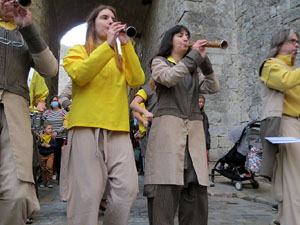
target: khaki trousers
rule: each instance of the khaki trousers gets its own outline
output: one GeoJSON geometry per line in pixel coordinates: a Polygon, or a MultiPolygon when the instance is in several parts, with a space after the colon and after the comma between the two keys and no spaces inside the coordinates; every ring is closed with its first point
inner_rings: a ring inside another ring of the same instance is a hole
{"type": "Polygon", "coordinates": [[[26,219],[31,216],[40,209],[38,200],[37,199],[34,185],[33,183],[25,182],[17,178],[14,161],[12,148],[11,146],[6,118],[4,111],[3,105],[0,103],[0,215],[0,225],[26,225],[26,219]]]}
{"type": "MultiPolygon", "coordinates": [[[[285,144],[280,146],[279,154],[276,158],[276,167],[274,171],[274,183],[273,190],[275,190],[275,195],[276,199],[280,202],[282,201],[280,224],[283,225],[293,225],[299,224],[300,218],[300,181],[299,177],[300,171],[300,143],[291,143],[289,144],[285,144]]],[[[282,136],[291,137],[295,137],[300,139],[300,118],[295,118],[283,115],[281,121],[281,125],[280,132],[282,136]]]]}
{"type": "Polygon", "coordinates": [[[132,145],[129,137],[129,133],[125,132],[117,132],[96,128],[75,127],[69,130],[68,137],[70,150],[69,161],[67,164],[68,189],[67,200],[67,212],[68,224],[73,225],[98,225],[98,217],[99,207],[106,185],[107,180],[110,187],[107,197],[108,203],[104,218],[103,225],[124,225],[128,224],[130,211],[135,201],[138,190],[138,181],[132,145]]]}

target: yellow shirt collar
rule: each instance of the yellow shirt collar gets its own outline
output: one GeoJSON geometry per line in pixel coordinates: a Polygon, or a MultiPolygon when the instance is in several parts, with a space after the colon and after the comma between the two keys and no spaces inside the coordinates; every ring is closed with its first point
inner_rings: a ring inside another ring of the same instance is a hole
{"type": "Polygon", "coordinates": [[[276,58],[280,60],[286,64],[287,66],[292,67],[294,66],[294,61],[293,63],[292,55],[277,55],[276,58]]]}
{"type": "Polygon", "coordinates": [[[173,57],[171,56],[170,55],[167,59],[171,62],[175,64],[177,64],[173,57]]]}
{"type": "Polygon", "coordinates": [[[4,21],[1,17],[0,19],[0,26],[8,30],[12,30],[16,29],[17,26],[14,20],[6,21],[4,21]]]}

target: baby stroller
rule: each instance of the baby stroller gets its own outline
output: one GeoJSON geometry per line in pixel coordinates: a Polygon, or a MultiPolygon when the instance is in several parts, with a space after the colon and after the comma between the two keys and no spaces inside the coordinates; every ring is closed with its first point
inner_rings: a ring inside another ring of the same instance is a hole
{"type": "Polygon", "coordinates": [[[214,182],[215,176],[215,172],[217,172],[221,175],[227,178],[232,180],[232,182],[236,181],[235,186],[237,190],[242,190],[243,185],[242,181],[250,181],[250,183],[254,189],[259,188],[259,183],[255,179],[255,172],[259,172],[259,163],[255,164],[253,159],[249,160],[248,156],[254,155],[252,153],[253,151],[255,155],[259,154],[260,160],[262,153],[262,148],[260,136],[260,121],[253,121],[247,124],[241,125],[236,128],[229,133],[229,137],[235,144],[228,153],[218,160],[212,170],[211,177],[212,184],[214,182]],[[247,168],[245,167],[245,163],[248,164],[247,168]],[[249,161],[251,162],[251,166],[249,166],[249,161]]]}

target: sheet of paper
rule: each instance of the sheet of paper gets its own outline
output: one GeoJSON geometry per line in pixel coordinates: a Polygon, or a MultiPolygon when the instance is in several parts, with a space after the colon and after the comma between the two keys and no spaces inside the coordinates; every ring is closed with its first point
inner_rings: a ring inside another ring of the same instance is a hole
{"type": "Polygon", "coordinates": [[[298,139],[294,137],[265,137],[266,141],[267,140],[273,144],[289,143],[296,143],[300,142],[300,139],[298,139]]]}

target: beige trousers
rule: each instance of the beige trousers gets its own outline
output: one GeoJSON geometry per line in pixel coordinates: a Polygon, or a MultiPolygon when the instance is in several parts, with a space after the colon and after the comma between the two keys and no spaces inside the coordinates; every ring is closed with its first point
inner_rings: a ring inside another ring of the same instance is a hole
{"type": "Polygon", "coordinates": [[[34,185],[33,183],[25,182],[17,178],[14,161],[12,149],[9,136],[8,127],[4,111],[3,105],[0,103],[0,215],[0,225],[26,225],[26,219],[31,216],[40,209],[38,200],[37,199],[34,185]]]}
{"type": "MultiPolygon", "coordinates": [[[[292,143],[286,144],[280,146],[279,153],[276,158],[276,166],[274,172],[273,190],[275,191],[275,196],[277,200],[282,204],[282,208],[280,222],[281,225],[293,225],[299,224],[300,218],[300,181],[299,177],[300,171],[300,143],[292,143]]],[[[282,136],[300,138],[300,118],[296,118],[290,117],[283,115],[281,122],[280,132],[282,136]]]]}
{"type": "Polygon", "coordinates": [[[132,146],[128,132],[117,132],[96,128],[75,127],[69,130],[68,135],[70,154],[68,158],[67,167],[68,190],[67,193],[67,216],[69,225],[98,225],[98,215],[99,207],[106,185],[106,181],[108,181],[110,188],[107,198],[108,203],[104,218],[103,225],[124,225],[128,224],[130,211],[135,201],[138,190],[138,182],[132,146]]]}

